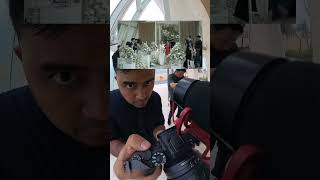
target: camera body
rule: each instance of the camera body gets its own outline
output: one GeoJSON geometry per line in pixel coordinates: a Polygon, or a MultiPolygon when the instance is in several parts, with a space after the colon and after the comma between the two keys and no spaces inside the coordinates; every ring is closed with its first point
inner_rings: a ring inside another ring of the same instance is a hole
{"type": "Polygon", "coordinates": [[[139,171],[144,173],[144,175],[148,175],[154,172],[155,168],[158,166],[164,165],[164,171],[169,179],[173,179],[177,180],[181,179],[188,180],[205,179],[209,179],[210,175],[209,167],[202,162],[200,153],[194,150],[195,145],[199,145],[200,141],[198,140],[190,134],[186,134],[178,135],[175,127],[172,127],[158,134],[158,142],[154,142],[149,150],[141,152],[136,152],[129,161],[124,163],[124,167],[126,171],[139,171]]]}

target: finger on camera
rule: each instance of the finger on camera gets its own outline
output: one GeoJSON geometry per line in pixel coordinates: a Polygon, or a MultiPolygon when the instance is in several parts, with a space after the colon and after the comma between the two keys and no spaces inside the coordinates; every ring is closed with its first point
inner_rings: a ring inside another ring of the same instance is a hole
{"type": "Polygon", "coordinates": [[[116,174],[119,179],[124,180],[130,179],[133,180],[154,180],[158,178],[161,174],[162,170],[160,167],[157,167],[154,172],[150,175],[145,175],[142,171],[136,170],[128,172],[123,172],[120,174],[116,174]]]}
{"type": "Polygon", "coordinates": [[[134,149],[134,150],[139,151],[144,151],[150,148],[151,146],[150,142],[149,142],[144,138],[141,136],[137,134],[133,134],[131,135],[130,135],[128,139],[126,144],[134,149]]]}
{"type": "Polygon", "coordinates": [[[132,154],[136,151],[143,151],[148,149],[149,147],[150,149],[151,144],[142,137],[140,135],[134,134],[132,135],[130,135],[125,145],[121,150],[118,156],[114,165],[114,171],[117,177],[121,179],[126,179],[124,178],[130,177],[131,179],[137,177],[141,177],[141,175],[136,173],[131,173],[125,172],[125,170],[123,164],[123,163],[131,158],[132,154]]]}
{"type": "Polygon", "coordinates": [[[137,175],[138,176],[134,176],[138,178],[134,178],[132,179],[139,180],[155,180],[161,175],[162,171],[162,167],[157,167],[154,172],[150,175],[146,176],[144,176],[140,173],[135,175],[137,175]]]}
{"type": "Polygon", "coordinates": [[[141,136],[136,134],[132,134],[134,135],[130,135],[125,145],[120,152],[118,156],[117,160],[124,161],[126,161],[130,159],[132,155],[135,151],[144,151],[150,148],[151,145],[150,142],[149,142],[141,136]]]}

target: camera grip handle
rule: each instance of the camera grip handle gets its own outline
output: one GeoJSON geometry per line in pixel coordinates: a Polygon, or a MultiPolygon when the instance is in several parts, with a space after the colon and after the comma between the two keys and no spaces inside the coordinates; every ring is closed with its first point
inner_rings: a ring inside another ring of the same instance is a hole
{"type": "Polygon", "coordinates": [[[179,118],[175,121],[175,123],[177,130],[177,134],[180,135],[189,133],[200,141],[204,143],[206,147],[205,151],[202,154],[202,159],[206,161],[204,162],[208,162],[208,160],[210,160],[209,150],[210,152],[210,134],[205,131],[196,124],[195,122],[188,118],[192,110],[188,107],[185,107],[181,113],[179,118]],[[182,126],[183,124],[186,128],[183,130],[182,131],[182,126]]]}

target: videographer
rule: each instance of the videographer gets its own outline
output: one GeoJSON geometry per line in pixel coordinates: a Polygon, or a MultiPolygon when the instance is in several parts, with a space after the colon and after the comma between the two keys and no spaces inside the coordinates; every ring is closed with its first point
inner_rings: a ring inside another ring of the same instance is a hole
{"type": "MultiPolygon", "coordinates": [[[[167,125],[171,125],[171,119],[174,113],[177,108],[177,106],[172,107],[173,103],[172,101],[173,99],[173,92],[177,84],[180,80],[184,78],[184,75],[186,71],[185,69],[176,69],[174,73],[170,74],[169,73],[168,80],[168,88],[169,96],[168,96],[170,104],[170,110],[167,123],[169,124],[167,125]]],[[[178,117],[182,110],[179,107],[178,110],[178,117]]]]}
{"type": "Polygon", "coordinates": [[[160,175],[161,170],[157,170],[151,175],[146,177],[138,172],[130,175],[124,172],[122,163],[130,158],[133,152],[147,150],[156,139],[157,134],[164,130],[164,118],[162,112],[161,98],[157,93],[153,91],[155,76],[155,70],[144,69],[138,70],[124,70],[115,68],[116,70],[116,77],[119,89],[111,91],[110,96],[110,124],[111,130],[110,153],[118,158],[113,169],[118,177],[119,178],[141,178],[150,179],[155,178],[160,175]]]}

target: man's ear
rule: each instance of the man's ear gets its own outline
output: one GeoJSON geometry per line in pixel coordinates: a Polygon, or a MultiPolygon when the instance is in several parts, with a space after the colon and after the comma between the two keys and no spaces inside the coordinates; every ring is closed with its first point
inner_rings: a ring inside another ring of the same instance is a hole
{"type": "Polygon", "coordinates": [[[21,47],[20,46],[16,46],[14,49],[14,51],[16,55],[19,59],[21,62],[22,60],[22,54],[21,47]]]}

